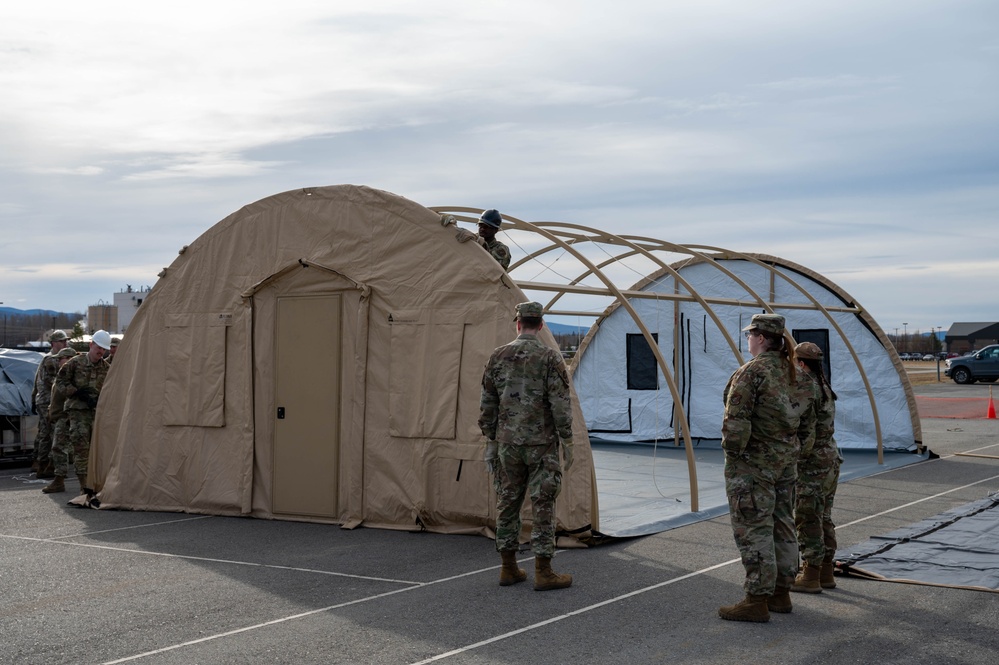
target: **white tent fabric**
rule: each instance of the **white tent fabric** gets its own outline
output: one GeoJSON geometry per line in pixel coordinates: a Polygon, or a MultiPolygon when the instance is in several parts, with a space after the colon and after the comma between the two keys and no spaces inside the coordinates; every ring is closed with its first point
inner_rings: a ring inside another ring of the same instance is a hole
{"type": "MultiPolygon", "coordinates": [[[[786,327],[798,341],[814,341],[826,349],[832,386],[838,394],[835,441],[843,448],[877,449],[877,429],[881,430],[884,450],[913,450],[921,443],[915,402],[896,355],[863,312],[837,310],[857,307],[841,290],[819,275],[777,257],[762,257],[787,279],[773,276],[769,268],[749,260],[715,257],[713,261],[688,261],[675,267],[680,276],[703,298],[710,301],[712,312],[739,347],[734,353],[712,317],[699,302],[632,298],[630,303],[658,342],[661,353],[671,364],[692,439],[720,439],[723,411],[722,390],[731,373],[749,358],[741,330],[755,314],[763,311],[750,293],[731,276],[737,276],[756,293],[786,307],[774,306],[773,311],[786,317],[786,327]],[[794,285],[799,286],[820,304],[820,309],[794,285]]],[[[614,307],[590,329],[575,363],[574,380],[591,435],[602,440],[626,442],[672,440],[681,433],[674,412],[675,401],[659,368],[636,388],[640,351],[649,349],[632,316],[621,307],[614,307]]],[[[670,294],[684,292],[670,273],[664,271],[636,285],[632,290],[670,294]]]]}

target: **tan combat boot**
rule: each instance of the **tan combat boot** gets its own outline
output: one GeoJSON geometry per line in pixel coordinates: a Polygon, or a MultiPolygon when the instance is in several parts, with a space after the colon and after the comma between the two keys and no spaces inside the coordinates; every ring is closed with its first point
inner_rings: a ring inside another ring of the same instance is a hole
{"type": "Polygon", "coordinates": [[[525,570],[521,569],[517,566],[516,555],[516,550],[510,550],[508,551],[501,551],[502,565],[500,571],[500,586],[509,586],[526,580],[527,574],[525,570]]]}
{"type": "Polygon", "coordinates": [[[55,475],[51,483],[42,489],[42,493],[60,493],[65,491],[64,476],[55,475]]]}
{"type": "Polygon", "coordinates": [[[836,582],[834,576],[834,563],[832,557],[827,557],[822,563],[819,576],[820,586],[825,589],[829,589],[836,588],[836,582]]]}
{"type": "Polygon", "coordinates": [[[733,621],[766,622],[770,621],[770,615],[768,607],[768,596],[764,595],[747,594],[744,599],[735,605],[720,607],[718,613],[720,618],[733,621]]]}
{"type": "Polygon", "coordinates": [[[36,473],[40,470],[40,466],[39,461],[37,458],[33,460],[32,465],[30,471],[32,473],[36,473]]]}
{"type": "Polygon", "coordinates": [[[572,576],[567,574],[558,574],[553,571],[551,567],[551,557],[535,557],[535,582],[534,589],[540,591],[567,588],[572,585],[572,576]]]}
{"type": "Polygon", "coordinates": [[[36,474],[36,479],[52,479],[55,477],[54,470],[54,465],[52,461],[48,460],[49,461],[39,462],[39,469],[36,474]]]}
{"type": "Polygon", "coordinates": [[[770,612],[781,613],[792,613],[792,603],[790,595],[790,588],[778,586],[772,595],[767,598],[767,607],[770,612]]]}
{"type": "Polygon", "coordinates": [[[809,593],[821,593],[822,589],[819,579],[820,573],[820,568],[806,562],[803,568],[796,577],[790,591],[809,593]]]}

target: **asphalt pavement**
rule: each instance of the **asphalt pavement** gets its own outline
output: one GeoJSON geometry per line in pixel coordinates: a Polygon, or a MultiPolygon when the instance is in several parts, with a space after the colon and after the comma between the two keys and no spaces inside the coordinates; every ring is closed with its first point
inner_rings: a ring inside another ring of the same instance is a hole
{"type": "MultiPolygon", "coordinates": [[[[167,513],[88,510],[65,505],[72,494],[42,495],[43,485],[24,468],[0,470],[0,664],[96,663],[189,664],[430,663],[712,663],[767,664],[879,663],[993,665],[999,648],[999,597],[994,593],[838,577],[838,588],[814,595],[794,594],[794,611],[761,625],[719,620],[717,607],[741,599],[742,574],[727,515],[653,535],[557,553],[553,568],[575,576],[571,589],[536,593],[529,582],[509,587],[497,586],[499,558],[489,539],[287,522],[167,513]]],[[[841,546],[854,544],[981,498],[999,489],[999,420],[922,419],[924,443],[940,457],[840,484],[834,514],[841,546]]],[[[918,395],[988,397],[988,386],[956,386],[949,382],[915,387],[918,395]]],[[[533,568],[530,552],[523,551],[522,566],[533,568]]]]}

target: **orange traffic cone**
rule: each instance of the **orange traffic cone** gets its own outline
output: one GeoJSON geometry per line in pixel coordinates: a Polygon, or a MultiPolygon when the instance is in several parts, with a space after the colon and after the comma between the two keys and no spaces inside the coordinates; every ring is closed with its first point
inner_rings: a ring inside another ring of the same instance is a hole
{"type": "Polygon", "coordinates": [[[992,386],[990,386],[990,390],[989,401],[986,419],[996,419],[996,413],[992,395],[992,386]]]}

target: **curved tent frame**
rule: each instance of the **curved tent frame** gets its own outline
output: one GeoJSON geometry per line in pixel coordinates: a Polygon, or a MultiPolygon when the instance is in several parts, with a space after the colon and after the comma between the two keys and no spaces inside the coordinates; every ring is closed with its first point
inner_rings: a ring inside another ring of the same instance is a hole
{"type": "MultiPolygon", "coordinates": [[[[613,233],[577,224],[558,222],[528,222],[503,214],[506,236],[523,250],[525,256],[511,264],[509,272],[523,291],[552,294],[544,304],[546,315],[587,318],[594,320],[569,367],[574,373],[583,350],[591,342],[602,321],[619,308],[624,308],[646,340],[671,394],[687,458],[692,513],[698,511],[697,473],[688,421],[674,374],[645,322],[632,305],[631,300],[650,299],[698,303],[717,328],[739,364],[745,361],[739,348],[711,305],[749,307],[771,313],[777,310],[810,310],[820,312],[848,351],[865,389],[873,418],[879,465],[884,461],[883,435],[874,392],[858,352],[834,317],[835,313],[855,314],[886,349],[903,387],[916,442],[922,449],[920,424],[914,394],[894,347],[867,311],[842,289],[809,269],[774,256],[744,253],[709,245],[672,243],[650,237],[613,233]],[[746,292],[748,299],[709,297],[703,296],[680,275],[680,268],[695,263],[708,263],[746,292]],[[769,273],[769,293],[760,294],[724,265],[725,260],[742,260],[760,267],[769,273]],[[823,305],[808,290],[780,269],[801,274],[831,291],[844,305],[838,306],[823,305]],[[805,298],[805,303],[775,301],[777,281],[788,284],[805,298]],[[674,280],[674,294],[642,289],[666,275],[674,280]],[[639,274],[640,278],[629,289],[618,286],[620,275],[639,274]],[[535,275],[526,276],[533,267],[535,275]],[[551,276],[553,282],[540,279],[551,276]],[[573,307],[578,302],[587,307],[573,307]]],[[[476,223],[481,209],[465,207],[431,207],[437,212],[453,216],[458,221],[476,223]]]]}

